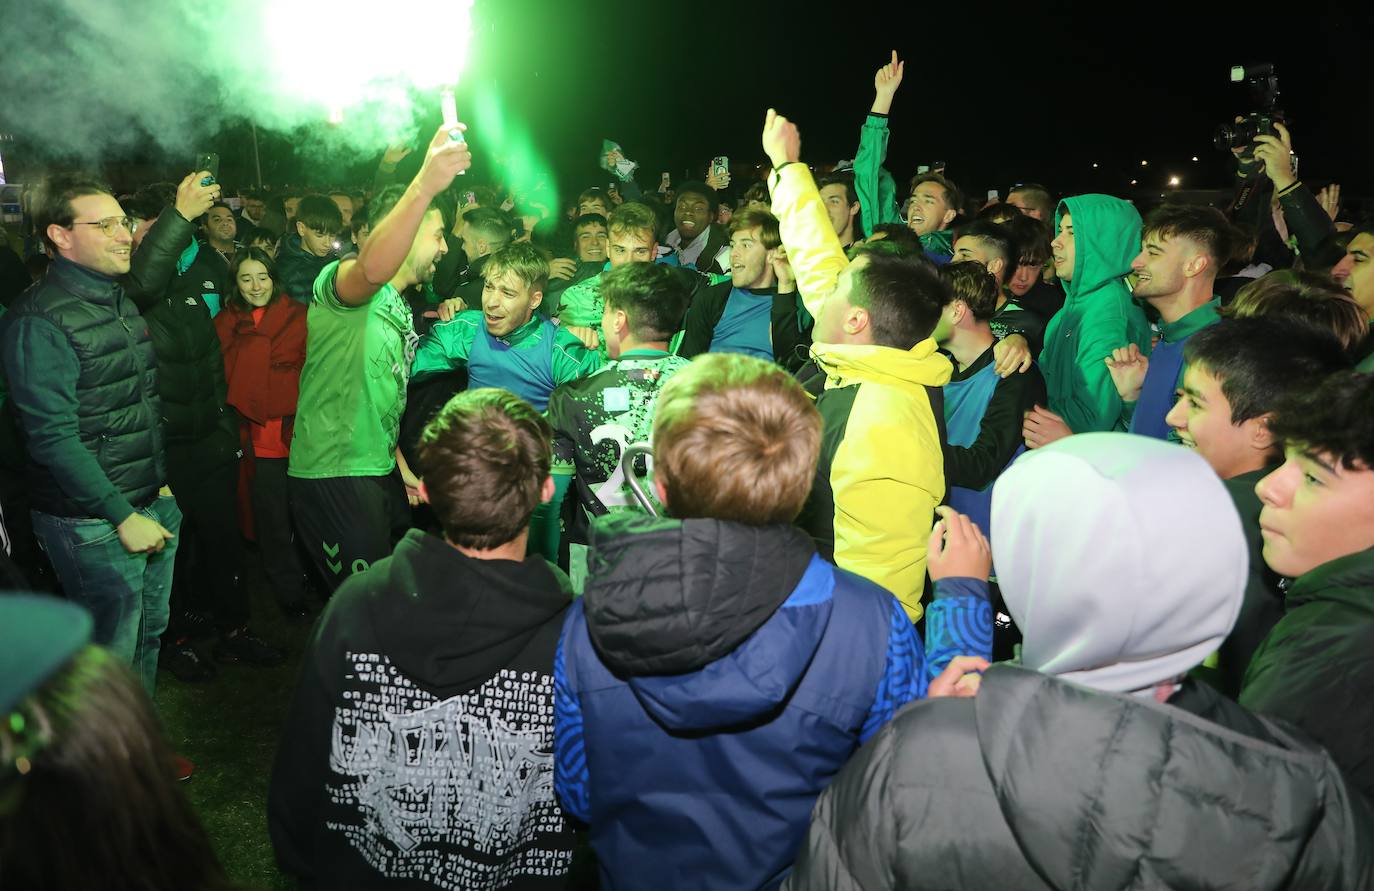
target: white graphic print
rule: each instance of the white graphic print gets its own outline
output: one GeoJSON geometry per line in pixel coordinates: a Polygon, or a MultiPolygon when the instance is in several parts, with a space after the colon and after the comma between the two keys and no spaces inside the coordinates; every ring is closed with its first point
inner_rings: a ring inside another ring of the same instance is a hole
{"type": "Polygon", "coordinates": [[[329,798],[349,814],[357,813],[358,821],[330,822],[375,869],[388,878],[422,879],[444,889],[497,888],[521,877],[562,875],[568,868],[570,852],[535,847],[538,835],[563,831],[565,820],[554,802],[552,783],[552,679],[543,673],[504,670],[473,692],[440,701],[414,686],[384,657],[373,654],[348,654],[366,692],[346,691],[350,705],[335,710],[330,761],[330,769],[346,779],[330,784],[329,798]]]}

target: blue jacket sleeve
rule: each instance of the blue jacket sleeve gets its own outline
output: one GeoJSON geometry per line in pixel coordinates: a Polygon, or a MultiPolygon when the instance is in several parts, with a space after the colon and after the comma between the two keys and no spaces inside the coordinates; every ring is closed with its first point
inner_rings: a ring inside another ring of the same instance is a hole
{"type": "Polygon", "coordinates": [[[581,604],[576,602],[570,610],[556,651],[554,667],[555,701],[554,730],[554,787],[565,813],[585,823],[590,819],[590,778],[586,758],[583,719],[579,703],[567,676],[564,651],[572,628],[576,626],[575,615],[581,608],[581,604]]]}
{"type": "Polygon", "coordinates": [[[925,661],[922,644],[900,601],[893,597],[891,604],[889,634],[884,668],[873,703],[861,729],[860,744],[864,743],[876,733],[906,704],[917,699],[924,698],[929,680],[919,668],[925,661]]]}
{"type": "Polygon", "coordinates": [[[991,659],[993,636],[993,616],[988,585],[984,580],[960,577],[941,579],[935,583],[935,599],[926,613],[925,642],[927,681],[939,675],[955,656],[966,655],[991,659]]]}

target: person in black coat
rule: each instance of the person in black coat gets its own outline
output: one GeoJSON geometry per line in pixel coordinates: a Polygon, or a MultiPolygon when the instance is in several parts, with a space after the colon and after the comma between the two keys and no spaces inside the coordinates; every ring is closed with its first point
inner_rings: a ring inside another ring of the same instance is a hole
{"type": "Polygon", "coordinates": [[[167,453],[167,478],[184,520],[173,593],[172,642],[183,658],[174,665],[185,679],[204,680],[210,671],[195,653],[186,653],[188,629],[180,621],[187,612],[210,612],[220,635],[214,655],[221,662],[268,666],[280,664],[285,654],[251,633],[248,591],[243,582],[242,549],[237,520],[236,496],[240,453],[237,415],[225,405],[227,390],[222,353],[208,301],[223,295],[208,293],[196,259],[207,248],[194,238],[194,205],[183,189],[169,204],[165,190],[155,187],[141,191],[131,202],[131,215],[144,222],[135,235],[134,267],[145,270],[142,287],[130,288],[128,294],[146,318],[158,364],[163,428],[167,453]]]}
{"type": "Polygon", "coordinates": [[[1277,574],[1293,580],[1285,595],[1284,612],[1252,657],[1239,696],[1244,706],[1294,723],[1328,749],[1356,786],[1374,801],[1374,697],[1374,555],[1374,377],[1349,370],[1332,376],[1318,387],[1294,392],[1276,413],[1270,428],[1285,444],[1285,462],[1255,486],[1263,506],[1258,517],[1264,539],[1263,560],[1277,574]]]}
{"type": "Polygon", "coordinates": [[[564,887],[575,836],[553,793],[554,656],[571,593],[567,578],[537,555],[526,556],[529,521],[536,506],[552,498],[550,427],[538,412],[509,392],[487,388],[459,393],[426,428],[419,447],[423,494],[443,528],[443,537],[412,529],[391,555],[343,582],[320,619],[303,665],[272,775],[268,807],[269,830],[280,867],[308,888],[375,888],[552,889],[564,887]]]}

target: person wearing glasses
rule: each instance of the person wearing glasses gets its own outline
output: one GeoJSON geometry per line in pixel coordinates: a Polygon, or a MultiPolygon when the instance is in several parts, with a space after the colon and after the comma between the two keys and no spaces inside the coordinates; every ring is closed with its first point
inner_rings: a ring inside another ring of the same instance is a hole
{"type": "Polygon", "coordinates": [[[36,199],[35,216],[38,231],[54,261],[43,278],[15,301],[0,328],[0,349],[8,392],[23,431],[28,458],[34,532],[57,573],[67,597],[90,610],[94,621],[94,639],[132,667],[150,696],[154,693],[160,634],[164,632],[181,514],[165,483],[166,471],[156,357],[147,324],[124,288],[146,285],[129,281],[134,223],[105,184],[80,174],[51,177],[36,199]]]}
{"type": "Polygon", "coordinates": [[[278,283],[292,298],[308,306],[311,302],[315,281],[321,271],[338,257],[338,238],[343,229],[343,219],[338,205],[325,195],[308,195],[300,200],[291,232],[282,239],[277,258],[278,283]]]}

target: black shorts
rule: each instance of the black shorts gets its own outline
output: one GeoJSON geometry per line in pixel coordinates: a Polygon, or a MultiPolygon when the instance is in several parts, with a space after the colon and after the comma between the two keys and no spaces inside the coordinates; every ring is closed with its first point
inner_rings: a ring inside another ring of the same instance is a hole
{"type": "Polygon", "coordinates": [[[331,594],[350,574],[364,571],[377,561],[390,555],[395,545],[410,526],[410,511],[399,472],[386,476],[367,476],[312,479],[290,477],[289,484],[292,516],[303,546],[331,594]]]}

